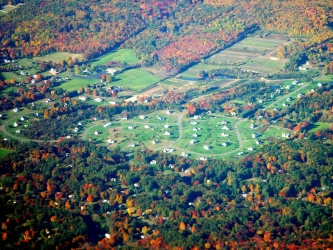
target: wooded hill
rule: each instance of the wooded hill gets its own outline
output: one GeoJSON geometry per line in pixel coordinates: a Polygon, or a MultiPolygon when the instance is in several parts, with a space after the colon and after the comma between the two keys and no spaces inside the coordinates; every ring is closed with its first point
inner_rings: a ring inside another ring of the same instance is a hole
{"type": "Polygon", "coordinates": [[[1,17],[0,35],[1,55],[5,58],[16,58],[41,55],[56,51],[67,51],[84,54],[85,59],[90,59],[99,56],[120,46],[134,49],[137,57],[141,59],[144,65],[152,65],[171,73],[175,73],[180,69],[236,42],[248,34],[260,28],[263,32],[282,32],[291,36],[314,37],[313,43],[333,37],[329,27],[331,21],[332,4],[328,1],[253,1],[179,1],[172,0],[168,1],[143,0],[139,1],[84,1],[52,1],[32,0],[1,17]]]}

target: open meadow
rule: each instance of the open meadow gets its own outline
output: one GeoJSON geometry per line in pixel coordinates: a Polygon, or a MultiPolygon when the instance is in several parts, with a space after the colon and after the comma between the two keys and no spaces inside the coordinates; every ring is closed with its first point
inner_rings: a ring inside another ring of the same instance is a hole
{"type": "Polygon", "coordinates": [[[118,61],[129,63],[127,64],[136,63],[140,61],[140,60],[134,56],[134,51],[130,49],[119,49],[117,50],[100,57],[92,62],[91,65],[93,66],[106,64],[109,62],[114,61],[118,61]]]}

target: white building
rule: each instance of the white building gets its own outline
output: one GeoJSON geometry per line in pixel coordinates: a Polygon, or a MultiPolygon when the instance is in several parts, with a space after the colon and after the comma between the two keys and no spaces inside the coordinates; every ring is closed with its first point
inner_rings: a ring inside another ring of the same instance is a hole
{"type": "Polygon", "coordinates": [[[192,117],[194,118],[193,119],[197,120],[202,118],[201,117],[200,115],[196,115],[192,117]]]}
{"type": "Polygon", "coordinates": [[[290,136],[290,134],[286,133],[282,133],[282,138],[289,138],[290,136]]]}
{"type": "Polygon", "coordinates": [[[127,146],[129,147],[135,147],[137,145],[134,143],[132,143],[127,146]]]}
{"type": "Polygon", "coordinates": [[[26,119],[23,117],[21,117],[20,120],[23,121],[26,119]]]}
{"type": "Polygon", "coordinates": [[[145,119],[145,116],[144,115],[140,115],[139,118],[143,120],[145,119]]]}
{"type": "Polygon", "coordinates": [[[114,101],[109,101],[109,104],[114,105],[116,105],[116,102],[114,101]]]}
{"type": "Polygon", "coordinates": [[[184,157],[187,157],[188,155],[188,154],[184,152],[183,151],[181,155],[184,157]]]}
{"type": "Polygon", "coordinates": [[[16,130],[16,133],[20,134],[21,132],[21,130],[16,130]]]}
{"type": "Polygon", "coordinates": [[[322,83],[318,83],[318,87],[322,87],[322,83]]]}
{"type": "Polygon", "coordinates": [[[193,125],[197,125],[197,122],[195,121],[191,121],[190,124],[193,125]]]}
{"type": "Polygon", "coordinates": [[[154,140],[153,139],[152,144],[157,144],[158,142],[158,140],[154,140]]]}
{"type": "Polygon", "coordinates": [[[204,145],[204,149],[207,150],[211,149],[210,148],[208,145],[204,145]]]}
{"type": "Polygon", "coordinates": [[[168,110],[167,109],[166,114],[170,115],[168,114],[171,114],[171,112],[172,111],[168,110]]]}
{"type": "Polygon", "coordinates": [[[132,129],[136,128],[133,126],[128,126],[128,129],[132,130],[132,129]]]}
{"type": "Polygon", "coordinates": [[[254,129],[256,127],[254,123],[251,123],[250,128],[250,129],[254,129]]]}
{"type": "Polygon", "coordinates": [[[256,143],[256,145],[260,145],[260,141],[257,140],[256,143]]]}
{"type": "Polygon", "coordinates": [[[193,139],[190,141],[190,144],[194,144],[196,141],[197,140],[193,139]]]}
{"type": "Polygon", "coordinates": [[[174,152],[174,149],[166,148],[164,148],[163,151],[165,153],[170,153],[174,152]]]}
{"type": "Polygon", "coordinates": [[[13,112],[17,113],[18,112],[18,108],[14,108],[13,111],[13,112]]]}
{"type": "Polygon", "coordinates": [[[229,128],[228,127],[224,125],[221,129],[224,130],[229,130],[229,128]]]}
{"type": "Polygon", "coordinates": [[[87,98],[85,96],[81,96],[77,99],[84,101],[86,101],[87,98]]]}
{"type": "Polygon", "coordinates": [[[170,125],[166,124],[165,123],[164,128],[169,128],[169,126],[170,125]]]}
{"type": "Polygon", "coordinates": [[[245,153],[242,151],[237,154],[240,156],[244,154],[245,153]]]}
{"type": "Polygon", "coordinates": [[[253,133],[252,136],[252,138],[257,138],[257,134],[253,133]]]}
{"type": "Polygon", "coordinates": [[[293,85],[297,85],[298,83],[297,79],[296,81],[295,79],[292,83],[293,85]]]}
{"type": "Polygon", "coordinates": [[[195,134],[194,133],[192,137],[197,138],[198,136],[196,133],[195,134]]]}
{"type": "Polygon", "coordinates": [[[107,139],[107,143],[110,144],[116,143],[115,142],[115,141],[111,139],[107,139]]]}
{"type": "Polygon", "coordinates": [[[149,125],[145,125],[144,128],[149,129],[151,127],[149,125]]]}
{"type": "Polygon", "coordinates": [[[166,131],[165,130],[164,135],[169,136],[170,134],[170,132],[166,131]]]}
{"type": "Polygon", "coordinates": [[[253,147],[249,147],[248,150],[249,151],[253,151],[254,150],[253,147]]]}
{"type": "Polygon", "coordinates": [[[221,137],[228,137],[229,135],[230,134],[222,133],[221,132],[221,137]]]}
{"type": "Polygon", "coordinates": [[[18,127],[19,125],[16,121],[14,124],[14,127],[18,127]]]}
{"type": "Polygon", "coordinates": [[[200,157],[199,160],[200,160],[204,161],[208,159],[205,157],[200,157]]]}
{"type": "Polygon", "coordinates": [[[288,97],[286,101],[289,102],[291,101],[290,97],[288,97]]]}
{"type": "Polygon", "coordinates": [[[111,122],[108,123],[104,125],[103,126],[103,127],[107,127],[111,125],[111,122]]]}
{"type": "Polygon", "coordinates": [[[156,164],[157,164],[156,160],[154,160],[150,161],[150,163],[151,165],[156,164]]]}
{"type": "Polygon", "coordinates": [[[99,133],[100,132],[96,131],[95,130],[94,135],[98,135],[99,133]]]}
{"type": "Polygon", "coordinates": [[[104,101],[100,98],[95,98],[94,100],[97,102],[101,102],[104,101]]]}
{"type": "Polygon", "coordinates": [[[220,145],[225,147],[229,145],[229,143],[228,142],[224,142],[220,145]]]}

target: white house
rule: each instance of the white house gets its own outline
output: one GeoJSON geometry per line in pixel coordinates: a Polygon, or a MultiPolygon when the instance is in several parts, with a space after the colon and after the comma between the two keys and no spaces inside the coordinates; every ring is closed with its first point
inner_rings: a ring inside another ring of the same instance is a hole
{"type": "Polygon", "coordinates": [[[308,68],[304,66],[299,66],[298,69],[302,71],[306,71],[308,68]]]}
{"type": "Polygon", "coordinates": [[[204,145],[204,149],[207,150],[211,149],[210,148],[208,145],[204,145]]]}
{"type": "Polygon", "coordinates": [[[85,96],[81,96],[77,99],[84,101],[88,100],[87,99],[85,96]]]}
{"type": "Polygon", "coordinates": [[[50,71],[51,76],[52,75],[55,75],[60,72],[57,72],[55,68],[51,68],[50,71]]]}
{"type": "Polygon", "coordinates": [[[250,129],[254,129],[255,128],[255,124],[253,123],[251,123],[250,128],[250,129]]]}
{"type": "Polygon", "coordinates": [[[21,132],[21,130],[16,130],[16,133],[20,134],[21,132]]]}
{"type": "Polygon", "coordinates": [[[23,121],[26,119],[23,117],[21,117],[20,120],[23,121]]]}
{"type": "Polygon", "coordinates": [[[300,93],[296,96],[299,98],[303,97],[303,94],[300,93]]]}
{"type": "Polygon", "coordinates": [[[229,128],[228,127],[224,125],[221,129],[224,130],[229,130],[229,128]]]}
{"type": "Polygon", "coordinates": [[[77,133],[79,129],[78,128],[77,126],[73,131],[73,132],[77,133]]]}
{"type": "Polygon", "coordinates": [[[107,139],[107,143],[110,144],[116,143],[115,142],[115,141],[111,139],[107,139]]]}
{"type": "Polygon", "coordinates": [[[169,126],[170,125],[166,124],[165,123],[164,128],[169,128],[169,126]]]}
{"type": "Polygon", "coordinates": [[[197,128],[193,128],[193,131],[197,131],[197,128]]]}
{"type": "Polygon", "coordinates": [[[119,71],[117,69],[109,68],[105,71],[107,71],[107,73],[111,74],[113,76],[119,71]]]}
{"type": "Polygon", "coordinates": [[[145,119],[145,116],[144,115],[140,115],[139,118],[143,120],[145,119]]]}
{"type": "Polygon", "coordinates": [[[129,147],[135,147],[137,145],[134,143],[132,143],[127,146],[129,147]]]}
{"type": "Polygon", "coordinates": [[[290,97],[288,97],[286,101],[289,102],[291,101],[290,97]]]}
{"type": "Polygon", "coordinates": [[[104,101],[100,98],[95,98],[94,100],[97,102],[101,102],[104,101]]]}
{"type": "Polygon", "coordinates": [[[184,152],[183,151],[181,155],[184,157],[187,157],[188,155],[188,154],[184,152]]]}
{"type": "Polygon", "coordinates": [[[288,85],[284,88],[288,90],[290,89],[290,85],[288,85]]]}
{"type": "Polygon", "coordinates": [[[322,83],[318,83],[318,87],[322,87],[322,83]]]}
{"type": "Polygon", "coordinates": [[[165,130],[164,135],[169,136],[170,134],[170,132],[166,131],[165,130]]]}
{"type": "Polygon", "coordinates": [[[13,111],[13,112],[17,113],[15,112],[18,112],[18,108],[14,108],[13,111]]]}
{"type": "Polygon", "coordinates": [[[75,195],[69,195],[68,198],[71,199],[75,199],[75,195]]]}
{"type": "Polygon", "coordinates": [[[191,121],[190,124],[193,125],[197,125],[197,122],[195,121],[191,121]]]}
{"type": "Polygon", "coordinates": [[[103,126],[103,127],[107,127],[111,125],[111,122],[108,123],[104,125],[103,126]]]}
{"type": "Polygon", "coordinates": [[[275,96],[272,94],[269,96],[272,98],[275,96]]]}
{"type": "Polygon", "coordinates": [[[257,100],[260,102],[258,103],[263,103],[263,100],[261,99],[257,100]]]}
{"type": "Polygon", "coordinates": [[[192,135],[194,136],[192,137],[197,138],[198,135],[196,133],[192,135]]]}
{"type": "Polygon", "coordinates": [[[229,145],[229,143],[227,142],[223,142],[221,145],[225,147],[229,145]]]}
{"type": "Polygon", "coordinates": [[[254,150],[253,147],[249,147],[248,150],[249,151],[253,151],[254,150]]]}
{"type": "Polygon", "coordinates": [[[157,164],[156,160],[154,160],[150,161],[150,163],[151,165],[156,164],[157,164]]]}
{"type": "Polygon", "coordinates": [[[114,101],[109,101],[109,104],[114,105],[117,103],[114,101]]]}
{"type": "Polygon", "coordinates": [[[16,121],[14,124],[14,127],[18,127],[19,125],[16,121]]]}
{"type": "Polygon", "coordinates": [[[312,93],[315,92],[314,88],[313,90],[312,88],[310,92],[312,93]]]}
{"type": "Polygon", "coordinates": [[[200,157],[199,160],[200,160],[204,161],[208,159],[205,157],[200,157]]]}
{"type": "Polygon", "coordinates": [[[144,128],[149,129],[151,127],[149,125],[145,125],[144,128]]]}
{"type": "Polygon", "coordinates": [[[221,137],[228,137],[229,135],[230,134],[222,133],[221,132],[221,137]]]}
{"type": "Polygon", "coordinates": [[[245,153],[242,151],[237,154],[240,156],[244,154],[245,153]]]}
{"type": "Polygon", "coordinates": [[[226,121],[222,121],[217,124],[223,125],[226,125],[228,123],[226,121]]]}
{"type": "Polygon", "coordinates": [[[297,79],[296,81],[295,79],[292,83],[293,85],[297,85],[298,83],[297,79]]]}
{"type": "Polygon", "coordinates": [[[252,138],[257,138],[257,134],[253,133],[252,136],[252,138]]]}
{"type": "Polygon", "coordinates": [[[95,130],[94,135],[98,135],[99,133],[100,132],[96,131],[95,130]]]}
{"type": "Polygon", "coordinates": [[[256,145],[259,145],[260,143],[261,142],[257,140],[256,143],[256,145]]]}
{"type": "Polygon", "coordinates": [[[170,153],[174,152],[174,149],[164,148],[163,151],[165,153],[170,153]]]}
{"type": "Polygon", "coordinates": [[[157,144],[158,142],[158,140],[154,140],[153,139],[152,144],[157,144]]]}
{"type": "Polygon", "coordinates": [[[282,133],[282,138],[289,138],[290,136],[290,134],[286,133],[282,133]]]}
{"type": "Polygon", "coordinates": [[[200,115],[196,115],[192,117],[194,118],[193,119],[197,120],[202,118],[201,117],[200,115]]]}
{"type": "Polygon", "coordinates": [[[132,130],[132,129],[136,128],[133,126],[128,126],[128,129],[132,130]]]}
{"type": "Polygon", "coordinates": [[[193,139],[190,141],[190,144],[194,144],[196,141],[197,140],[193,139]]]}
{"type": "Polygon", "coordinates": [[[167,109],[166,114],[170,115],[168,114],[171,114],[171,112],[172,111],[168,110],[167,109]]]}
{"type": "Polygon", "coordinates": [[[288,105],[285,103],[282,104],[283,107],[287,107],[288,105]]]}

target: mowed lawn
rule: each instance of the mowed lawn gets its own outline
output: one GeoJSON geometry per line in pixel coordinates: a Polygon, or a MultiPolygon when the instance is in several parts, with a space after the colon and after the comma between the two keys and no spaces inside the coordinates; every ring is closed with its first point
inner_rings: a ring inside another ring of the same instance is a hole
{"type": "Polygon", "coordinates": [[[80,60],[84,59],[83,58],[83,54],[78,54],[67,52],[57,52],[50,54],[40,57],[34,57],[33,61],[39,60],[43,60],[47,62],[50,61],[58,63],[63,60],[65,60],[69,57],[73,58],[72,59],[76,58],[80,60]]]}
{"type": "Polygon", "coordinates": [[[317,122],[313,124],[311,130],[309,130],[310,133],[314,133],[318,131],[323,129],[327,129],[330,128],[331,124],[329,123],[321,122],[317,122]]]}
{"type": "Polygon", "coordinates": [[[15,152],[13,150],[3,149],[5,148],[0,148],[0,157],[2,157],[10,153],[15,152]]]}
{"type": "Polygon", "coordinates": [[[121,86],[126,87],[132,90],[139,90],[148,86],[152,84],[156,83],[160,80],[157,76],[152,75],[145,71],[141,69],[132,69],[124,72],[120,74],[115,76],[113,80],[113,84],[117,86],[121,86]]]}
{"type": "Polygon", "coordinates": [[[199,71],[208,70],[218,69],[222,67],[218,65],[212,65],[199,63],[199,64],[194,65],[194,66],[189,68],[181,74],[182,77],[191,78],[196,78],[199,71]]]}
{"type": "Polygon", "coordinates": [[[87,79],[75,78],[70,80],[69,80],[65,82],[58,86],[65,90],[72,91],[80,89],[81,87],[86,88],[86,85],[89,84],[97,83],[100,81],[96,79],[87,79]]]}
{"type": "Polygon", "coordinates": [[[106,64],[111,61],[123,61],[129,64],[139,62],[140,60],[134,56],[134,51],[130,49],[119,49],[119,50],[112,52],[106,55],[99,58],[91,63],[92,66],[100,65],[102,64],[106,64]]]}

